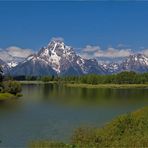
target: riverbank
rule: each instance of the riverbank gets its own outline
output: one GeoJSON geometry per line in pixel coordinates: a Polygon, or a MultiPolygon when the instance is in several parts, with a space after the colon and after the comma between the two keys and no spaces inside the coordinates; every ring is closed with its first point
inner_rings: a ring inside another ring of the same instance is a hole
{"type": "Polygon", "coordinates": [[[22,84],[54,84],[58,82],[56,81],[51,81],[47,82],[39,81],[18,81],[22,84]]]}
{"type": "Polygon", "coordinates": [[[36,141],[31,143],[29,146],[33,148],[38,147],[43,147],[41,148],[48,147],[61,147],[66,148],[77,147],[75,148],[83,147],[87,148],[92,147],[96,148],[99,147],[148,147],[148,107],[146,107],[141,109],[134,112],[119,116],[112,121],[101,128],[92,128],[94,127],[86,128],[80,128],[75,131],[73,135],[69,144],[65,144],[61,142],[52,142],[47,140],[45,141],[36,141]]]}
{"type": "Polygon", "coordinates": [[[145,107],[134,112],[119,116],[109,123],[107,124],[102,128],[81,128],[75,131],[75,132],[72,138],[71,143],[80,147],[106,147],[148,147],[148,107],[145,107]]]}
{"type": "Polygon", "coordinates": [[[89,88],[116,88],[121,89],[119,88],[123,89],[126,88],[124,89],[129,88],[143,88],[148,89],[148,84],[100,84],[94,85],[90,84],[74,83],[68,83],[60,81],[59,82],[55,81],[44,82],[42,81],[20,81],[21,84],[56,84],[65,85],[67,87],[74,87],[89,88]]]}
{"type": "Polygon", "coordinates": [[[9,93],[0,93],[0,101],[8,101],[6,100],[16,99],[18,97],[14,95],[9,93]]]}
{"type": "Polygon", "coordinates": [[[74,87],[89,88],[113,88],[122,89],[126,88],[124,89],[129,88],[144,88],[148,89],[148,84],[99,84],[95,85],[89,84],[74,84],[76,83],[72,84],[68,83],[64,85],[68,86],[66,87],[74,87]]]}

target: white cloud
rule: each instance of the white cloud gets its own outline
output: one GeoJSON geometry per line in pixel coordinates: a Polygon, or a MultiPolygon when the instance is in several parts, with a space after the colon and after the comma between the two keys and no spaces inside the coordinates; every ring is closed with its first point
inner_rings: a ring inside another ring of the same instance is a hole
{"type": "Polygon", "coordinates": [[[81,55],[86,58],[97,58],[101,57],[110,58],[115,58],[126,57],[132,54],[133,53],[131,49],[118,49],[110,47],[108,49],[104,50],[101,49],[100,46],[95,46],[87,45],[86,47],[82,49],[82,51],[81,55]]]}
{"type": "Polygon", "coordinates": [[[87,53],[80,53],[80,56],[87,59],[94,58],[92,55],[93,54],[87,53]]]}
{"type": "Polygon", "coordinates": [[[117,48],[121,49],[124,48],[122,49],[126,48],[129,48],[131,46],[129,45],[128,45],[120,43],[120,44],[117,45],[117,48]]]}
{"type": "Polygon", "coordinates": [[[32,55],[32,50],[30,49],[25,49],[13,46],[10,47],[5,50],[9,53],[7,54],[9,54],[13,56],[14,57],[20,57],[24,58],[30,55],[31,53],[32,55]]]}
{"type": "Polygon", "coordinates": [[[122,48],[126,46],[125,45],[121,43],[117,45],[118,48],[122,48]]]}
{"type": "Polygon", "coordinates": [[[126,57],[132,54],[132,50],[130,49],[121,49],[109,48],[106,50],[99,50],[96,52],[94,54],[95,57],[106,57],[113,58],[122,57],[126,57]]]}
{"type": "Polygon", "coordinates": [[[5,49],[0,49],[0,59],[4,60],[5,61],[9,61],[14,59],[12,58],[25,58],[29,56],[29,55],[33,53],[34,52],[30,49],[26,49],[14,46],[10,46],[12,47],[9,47],[5,49]]]}
{"type": "Polygon", "coordinates": [[[97,51],[101,49],[100,46],[95,46],[87,45],[83,50],[83,52],[93,52],[97,51]]]}
{"type": "Polygon", "coordinates": [[[143,51],[142,49],[142,53],[146,56],[148,56],[148,49],[144,49],[143,51]]]}
{"type": "Polygon", "coordinates": [[[146,48],[143,46],[141,46],[140,49],[143,50],[146,48]]]}
{"type": "Polygon", "coordinates": [[[60,41],[64,41],[65,40],[61,37],[54,37],[50,40],[60,41]]]}

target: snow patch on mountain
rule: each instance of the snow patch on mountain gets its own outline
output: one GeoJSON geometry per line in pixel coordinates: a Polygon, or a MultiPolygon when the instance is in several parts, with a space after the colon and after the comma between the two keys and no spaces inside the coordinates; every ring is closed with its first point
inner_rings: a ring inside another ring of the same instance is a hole
{"type": "Polygon", "coordinates": [[[19,64],[15,63],[8,64],[9,67],[13,67],[11,71],[13,75],[24,75],[22,74],[29,75],[65,75],[73,75],[94,74],[111,74],[118,73],[122,71],[127,71],[144,72],[148,72],[148,59],[145,55],[141,54],[129,55],[131,56],[127,57],[121,61],[120,62],[118,58],[115,62],[105,62],[101,59],[97,59],[99,60],[99,62],[95,59],[89,59],[83,58],[75,53],[72,47],[65,45],[63,41],[61,40],[51,40],[51,42],[45,47],[41,48],[37,54],[33,54],[26,58],[23,62],[19,62],[19,64]]]}
{"type": "Polygon", "coordinates": [[[14,61],[11,61],[6,64],[10,67],[8,68],[12,68],[18,65],[18,62],[14,61]]]}
{"type": "MultiPolygon", "coordinates": [[[[52,70],[59,75],[79,75],[93,73],[99,74],[103,74],[104,72],[102,68],[99,65],[96,59],[85,59],[81,57],[75,53],[72,47],[65,45],[63,41],[59,40],[53,40],[45,47],[41,48],[39,52],[36,54],[31,55],[22,62],[15,67],[17,68],[13,68],[18,70],[18,67],[24,66],[24,64],[29,74],[29,71],[27,67],[27,63],[28,65],[28,67],[34,67],[32,68],[36,67],[37,69],[37,65],[35,64],[39,63],[40,67],[40,69],[42,69],[41,66],[44,65],[44,67],[50,68],[50,72],[52,68],[52,70]],[[33,66],[33,64],[36,66],[33,66]]],[[[15,71],[15,73],[19,74],[19,70],[17,73],[15,69],[11,71],[15,71]]],[[[24,69],[21,71],[25,71],[25,69],[21,68],[24,69]]],[[[37,70],[36,73],[34,72],[36,74],[37,74],[37,70]]],[[[40,71],[39,68],[38,71],[40,71]]],[[[31,69],[30,72],[31,74],[31,69]]]]}

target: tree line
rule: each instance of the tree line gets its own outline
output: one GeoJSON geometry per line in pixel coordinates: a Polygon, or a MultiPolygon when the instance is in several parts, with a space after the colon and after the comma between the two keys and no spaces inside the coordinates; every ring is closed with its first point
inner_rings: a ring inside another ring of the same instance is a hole
{"type": "Polygon", "coordinates": [[[42,76],[38,77],[34,76],[18,76],[13,78],[13,79],[17,80],[21,80],[36,81],[34,80],[46,82],[52,81],[55,81],[69,83],[75,83],[92,84],[125,84],[144,84],[148,83],[148,73],[136,73],[131,71],[131,72],[126,71],[117,74],[107,75],[99,75],[93,74],[77,76],[42,76]]]}
{"type": "Polygon", "coordinates": [[[61,78],[65,81],[68,82],[70,81],[74,83],[92,84],[143,84],[148,83],[148,73],[145,73],[141,74],[133,72],[129,72],[125,71],[126,72],[117,73],[119,74],[105,75],[97,75],[93,74],[89,75],[85,75],[77,77],[73,76],[72,78],[72,76],[61,78]]]}

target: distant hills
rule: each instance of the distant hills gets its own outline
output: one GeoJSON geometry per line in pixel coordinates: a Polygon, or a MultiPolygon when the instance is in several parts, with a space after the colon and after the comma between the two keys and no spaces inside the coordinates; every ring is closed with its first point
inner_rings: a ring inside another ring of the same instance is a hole
{"type": "Polygon", "coordinates": [[[51,40],[51,42],[45,47],[41,48],[37,54],[33,54],[28,57],[27,58],[20,62],[16,62],[14,61],[7,63],[1,60],[0,59],[0,63],[2,66],[5,74],[10,74],[14,76],[24,75],[27,76],[35,76],[54,75],[58,75],[62,76],[73,75],[94,74],[109,74],[118,73],[124,71],[133,71],[141,73],[146,72],[148,72],[148,57],[142,54],[137,54],[131,55],[122,60],[120,63],[113,62],[109,63],[104,62],[100,64],[96,59],[87,59],[83,58],[75,52],[73,48],[64,44],[64,42],[60,40],[51,40]]]}

